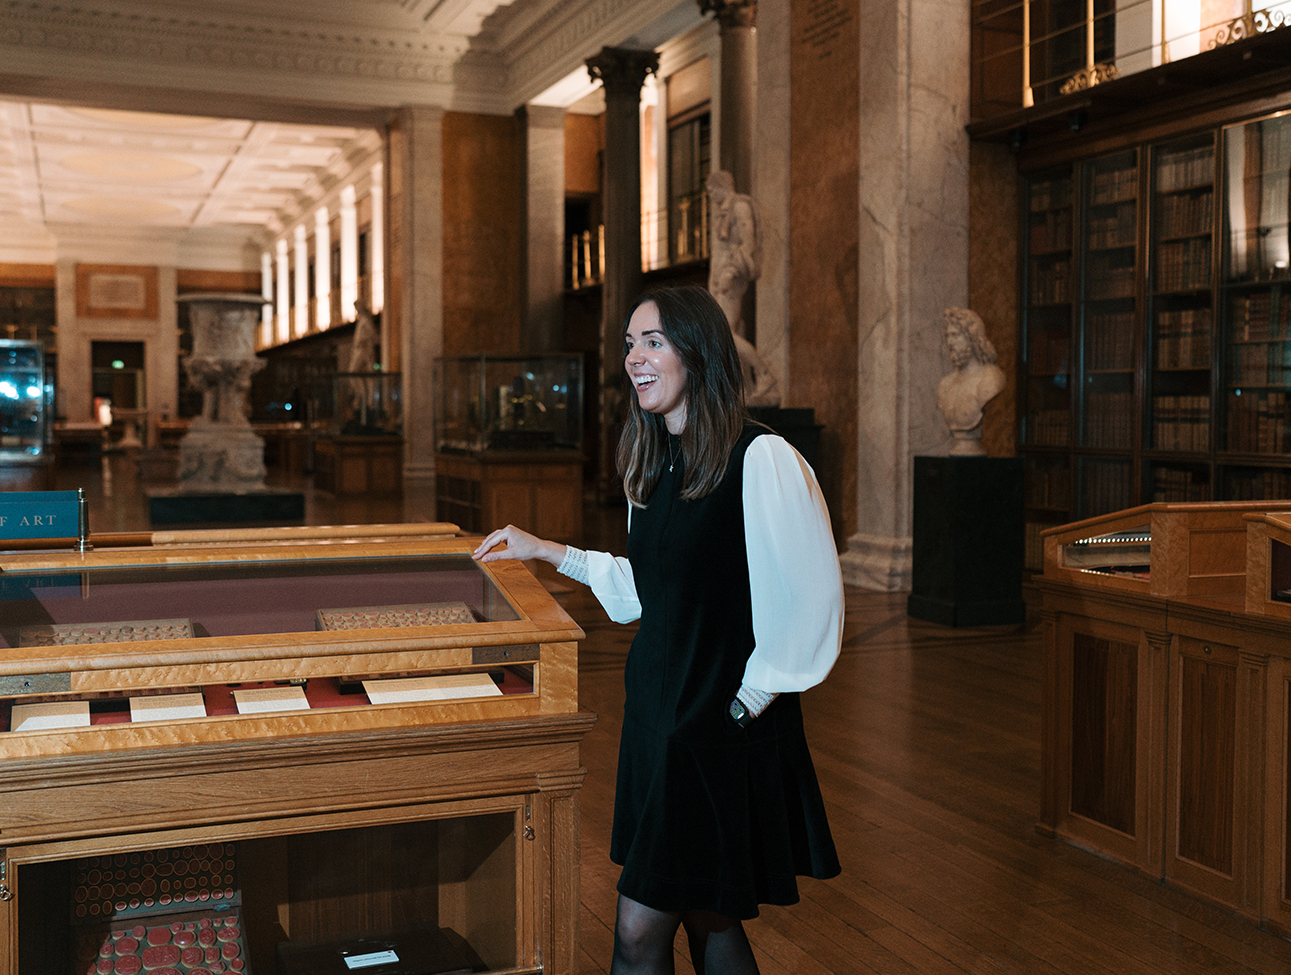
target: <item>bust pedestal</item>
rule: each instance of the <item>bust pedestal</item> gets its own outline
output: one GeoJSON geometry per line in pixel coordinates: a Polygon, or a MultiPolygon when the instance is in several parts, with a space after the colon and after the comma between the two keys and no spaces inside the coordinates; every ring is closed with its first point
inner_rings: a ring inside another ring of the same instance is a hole
{"type": "Polygon", "coordinates": [[[1017,623],[1025,620],[1025,605],[1021,596],[1024,539],[1022,509],[1023,464],[1021,459],[965,456],[920,457],[914,458],[912,590],[906,608],[911,617],[952,626],[966,626],[1017,623]]]}

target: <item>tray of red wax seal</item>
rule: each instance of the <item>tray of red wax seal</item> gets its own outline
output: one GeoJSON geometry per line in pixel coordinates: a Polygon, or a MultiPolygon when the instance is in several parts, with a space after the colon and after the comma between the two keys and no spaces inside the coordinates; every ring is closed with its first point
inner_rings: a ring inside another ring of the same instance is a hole
{"type": "Polygon", "coordinates": [[[236,843],[221,842],[145,851],[92,856],[72,861],[72,923],[75,927],[76,975],[210,975],[250,971],[241,919],[241,895],[237,877],[236,843]]]}

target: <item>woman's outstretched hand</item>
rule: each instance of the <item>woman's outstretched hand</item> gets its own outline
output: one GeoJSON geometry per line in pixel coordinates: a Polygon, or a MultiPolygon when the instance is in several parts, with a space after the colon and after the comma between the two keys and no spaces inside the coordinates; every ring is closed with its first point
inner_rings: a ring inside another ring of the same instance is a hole
{"type": "Polygon", "coordinates": [[[512,525],[491,532],[471,554],[476,561],[488,562],[504,559],[516,559],[521,560],[540,559],[559,567],[566,554],[566,545],[538,538],[512,525]],[[505,549],[498,548],[505,542],[505,549]]]}

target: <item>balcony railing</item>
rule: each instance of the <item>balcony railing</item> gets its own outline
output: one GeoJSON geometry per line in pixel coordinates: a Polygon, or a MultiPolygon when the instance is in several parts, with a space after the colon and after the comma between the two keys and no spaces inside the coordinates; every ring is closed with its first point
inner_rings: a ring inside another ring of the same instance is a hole
{"type": "Polygon", "coordinates": [[[1048,0],[975,0],[973,42],[973,118],[981,119],[1037,104],[1083,89],[1279,29],[1291,22],[1291,0],[1048,0]]]}

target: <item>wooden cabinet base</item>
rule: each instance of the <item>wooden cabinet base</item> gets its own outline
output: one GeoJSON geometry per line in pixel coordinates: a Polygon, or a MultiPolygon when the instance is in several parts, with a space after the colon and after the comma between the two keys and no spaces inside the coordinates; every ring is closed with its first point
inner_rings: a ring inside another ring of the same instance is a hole
{"type": "Polygon", "coordinates": [[[483,533],[512,523],[539,536],[565,542],[576,542],[582,537],[582,455],[572,451],[530,452],[495,451],[472,454],[436,454],[437,518],[459,525],[464,531],[483,533]]]}
{"type": "MultiPolygon", "coordinates": [[[[65,957],[68,945],[87,940],[85,928],[108,918],[77,918],[76,906],[86,900],[71,864],[91,858],[104,862],[152,861],[154,850],[215,847],[237,851],[239,909],[247,952],[256,975],[276,975],[281,943],[310,945],[427,925],[454,932],[460,947],[494,971],[541,964],[543,972],[574,973],[578,946],[578,793],[584,773],[579,761],[579,741],[596,716],[580,712],[527,719],[258,742],[229,742],[175,749],[8,763],[0,774],[3,879],[16,900],[0,902],[0,970],[22,975],[68,970],[49,961],[65,957]]],[[[211,910],[213,902],[186,906],[211,910]]]]}
{"type": "Polygon", "coordinates": [[[396,438],[364,437],[324,437],[317,440],[314,447],[314,482],[316,487],[336,495],[371,494],[402,495],[403,440],[396,438]]]}

